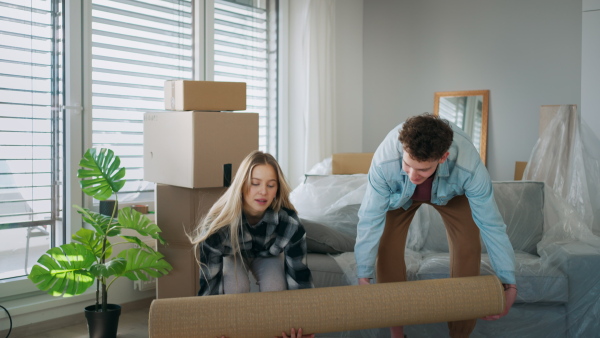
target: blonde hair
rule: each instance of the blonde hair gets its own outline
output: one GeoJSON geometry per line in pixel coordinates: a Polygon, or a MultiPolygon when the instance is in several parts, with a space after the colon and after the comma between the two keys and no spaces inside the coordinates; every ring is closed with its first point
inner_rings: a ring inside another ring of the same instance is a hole
{"type": "Polygon", "coordinates": [[[215,203],[210,209],[206,215],[202,218],[190,237],[191,241],[194,245],[194,252],[198,252],[198,246],[208,238],[223,228],[229,227],[230,239],[233,253],[235,258],[240,252],[239,239],[239,235],[241,231],[243,206],[243,193],[250,188],[252,171],[257,165],[270,165],[275,171],[277,175],[278,187],[276,195],[270,206],[275,212],[279,212],[282,207],[296,211],[289,199],[289,195],[291,190],[277,161],[271,154],[258,151],[252,151],[241,163],[238,169],[231,185],[226,191],[215,203]]]}

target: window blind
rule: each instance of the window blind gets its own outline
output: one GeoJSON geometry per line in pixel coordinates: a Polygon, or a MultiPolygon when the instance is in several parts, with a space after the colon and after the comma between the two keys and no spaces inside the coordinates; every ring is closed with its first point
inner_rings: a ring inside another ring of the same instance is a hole
{"type": "Polygon", "coordinates": [[[457,125],[458,127],[463,128],[463,123],[465,114],[466,106],[466,97],[448,97],[440,101],[439,113],[441,117],[457,125]]]}
{"type": "Polygon", "coordinates": [[[60,127],[61,113],[59,109],[61,98],[59,91],[61,85],[55,36],[62,34],[55,29],[59,19],[53,13],[59,14],[57,1],[29,0],[1,0],[0,5],[0,190],[0,229],[40,226],[53,226],[60,211],[60,192],[57,187],[60,182],[61,132],[60,127]]]}
{"type": "Polygon", "coordinates": [[[111,148],[121,158],[122,164],[127,170],[127,182],[119,194],[119,201],[153,201],[154,184],[143,180],[143,113],[164,110],[164,81],[171,79],[193,79],[192,41],[193,33],[191,0],[92,0],[92,34],[91,38],[92,60],[91,80],[92,84],[92,143],[95,148],[111,148]]]}
{"type": "Polygon", "coordinates": [[[0,249],[0,280],[26,275],[35,256],[56,244],[56,238],[62,218],[62,147],[62,86],[61,78],[62,30],[61,3],[57,0],[0,0],[0,235],[3,240],[0,249]]]}
{"type": "MultiPolygon", "coordinates": [[[[472,139],[478,140],[481,138],[482,120],[482,101],[476,96],[463,96],[461,97],[450,97],[440,100],[439,115],[443,118],[455,124],[472,136],[472,139]]],[[[479,152],[480,150],[480,146],[479,142],[475,142],[475,146],[479,152]]]]}
{"type": "Polygon", "coordinates": [[[277,146],[277,48],[276,1],[263,1],[241,0],[233,1],[215,0],[214,19],[214,81],[247,82],[247,112],[259,113],[259,149],[269,152],[276,156],[277,146]]]}

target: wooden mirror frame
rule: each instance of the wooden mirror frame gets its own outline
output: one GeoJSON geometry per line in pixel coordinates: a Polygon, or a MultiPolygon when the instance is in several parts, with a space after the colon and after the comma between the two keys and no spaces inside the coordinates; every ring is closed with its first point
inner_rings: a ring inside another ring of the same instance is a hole
{"type": "Polygon", "coordinates": [[[481,135],[480,146],[479,145],[481,159],[484,165],[486,165],[487,137],[488,118],[489,100],[489,90],[468,90],[464,91],[459,91],[437,92],[434,93],[434,115],[439,116],[439,110],[440,98],[445,97],[482,96],[483,97],[482,110],[481,135]]]}

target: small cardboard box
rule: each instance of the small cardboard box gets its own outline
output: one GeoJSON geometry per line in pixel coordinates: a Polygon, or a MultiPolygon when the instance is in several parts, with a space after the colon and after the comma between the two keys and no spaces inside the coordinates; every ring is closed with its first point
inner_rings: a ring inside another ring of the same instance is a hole
{"type": "Polygon", "coordinates": [[[193,111],[185,112],[153,112],[144,114],[144,180],[152,182],[190,188],[203,188],[228,186],[241,162],[251,152],[258,149],[258,113],[203,112],[193,111]]]}
{"type": "Polygon", "coordinates": [[[164,85],[165,109],[170,110],[183,111],[187,110],[208,111],[225,111],[246,110],[246,83],[242,82],[226,82],[204,81],[178,80],[167,80],[164,85]]]}
{"type": "Polygon", "coordinates": [[[332,155],[332,174],[336,175],[349,174],[364,174],[368,173],[374,153],[338,153],[332,155]]]}
{"type": "Polygon", "coordinates": [[[523,178],[523,174],[528,162],[524,161],[516,161],[515,163],[514,180],[517,181],[522,180],[523,178]]]}
{"type": "Polygon", "coordinates": [[[161,236],[166,239],[167,245],[157,244],[157,251],[165,255],[165,260],[174,267],[168,274],[157,279],[157,298],[166,298],[196,296],[199,289],[199,267],[196,253],[190,240],[187,235],[191,233],[201,219],[224,192],[227,188],[212,188],[194,189],[158,184],[155,189],[156,211],[156,223],[162,230],[161,236]]]}

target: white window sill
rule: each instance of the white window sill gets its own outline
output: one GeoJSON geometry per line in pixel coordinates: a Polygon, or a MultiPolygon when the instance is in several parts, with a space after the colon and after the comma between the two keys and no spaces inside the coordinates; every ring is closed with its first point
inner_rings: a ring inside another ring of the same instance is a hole
{"type": "Polygon", "coordinates": [[[5,308],[7,308],[12,317],[50,309],[55,309],[59,307],[73,304],[82,303],[89,305],[95,298],[95,288],[91,288],[81,295],[70,297],[54,297],[36,288],[34,284],[29,280],[25,278],[19,280],[3,281],[0,285],[0,300],[5,308]]]}

